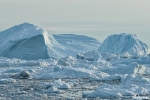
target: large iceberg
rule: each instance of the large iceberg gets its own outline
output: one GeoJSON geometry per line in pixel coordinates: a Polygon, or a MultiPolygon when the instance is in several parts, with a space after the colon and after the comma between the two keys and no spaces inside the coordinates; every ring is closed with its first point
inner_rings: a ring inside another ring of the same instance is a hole
{"type": "Polygon", "coordinates": [[[53,37],[53,36],[43,29],[39,27],[29,23],[22,23],[24,24],[17,25],[8,29],[4,31],[0,32],[0,56],[11,58],[15,58],[29,60],[46,59],[50,57],[61,57],[68,56],[66,55],[72,52],[66,48],[58,43],[53,37]]]}
{"type": "Polygon", "coordinates": [[[101,45],[98,50],[101,53],[107,53],[118,54],[122,54],[129,53],[131,55],[147,55],[148,53],[148,46],[146,44],[139,40],[135,34],[130,34],[120,33],[122,34],[117,34],[108,36],[101,45]]]}

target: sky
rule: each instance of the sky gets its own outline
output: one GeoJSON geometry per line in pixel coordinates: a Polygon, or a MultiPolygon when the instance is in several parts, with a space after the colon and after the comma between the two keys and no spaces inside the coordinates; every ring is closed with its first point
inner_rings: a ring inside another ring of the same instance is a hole
{"type": "Polygon", "coordinates": [[[8,28],[21,23],[28,22],[34,24],[43,28],[53,34],[78,34],[85,35],[93,37],[97,39],[102,43],[104,39],[111,34],[127,33],[130,34],[137,34],[137,37],[144,42],[150,47],[150,38],[149,40],[150,34],[150,0],[0,0],[0,31],[2,31],[8,28]]]}

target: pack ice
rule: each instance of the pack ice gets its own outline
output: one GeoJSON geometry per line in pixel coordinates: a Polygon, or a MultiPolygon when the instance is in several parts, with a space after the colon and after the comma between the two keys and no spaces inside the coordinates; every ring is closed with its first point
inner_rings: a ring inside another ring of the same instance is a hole
{"type": "Polygon", "coordinates": [[[37,26],[28,23],[24,23],[13,27],[0,33],[0,55],[4,57],[0,57],[0,97],[3,97],[8,100],[11,98],[16,99],[21,98],[19,99],[27,98],[32,100],[37,99],[39,100],[44,99],[59,99],[58,96],[62,99],[84,99],[88,98],[101,99],[127,99],[142,100],[142,98],[149,98],[146,100],[149,100],[150,94],[150,57],[148,54],[148,47],[134,35],[130,34],[117,34],[109,36],[102,44],[99,48],[99,50],[97,50],[99,43],[92,39],[85,36],[89,41],[85,41],[81,35],[83,42],[81,39],[79,44],[83,44],[78,47],[83,47],[80,52],[80,49],[75,47],[79,45],[73,41],[78,41],[80,36],[72,35],[55,35],[56,41],[53,36],[41,28],[37,26]],[[93,43],[95,43],[95,48],[91,48],[93,43]],[[71,37],[72,38],[67,40],[67,37],[71,37]],[[85,43],[91,41],[92,43],[86,43],[85,43]],[[75,54],[77,56],[70,56],[75,54]],[[87,49],[89,48],[89,50],[84,50],[87,49]]]}
{"type": "Polygon", "coordinates": [[[22,23],[24,24],[17,25],[8,29],[4,31],[0,32],[0,55],[4,57],[13,58],[23,59],[28,60],[45,59],[47,59],[50,57],[60,57],[67,56],[67,53],[68,55],[70,51],[63,46],[58,43],[51,34],[48,34],[48,32],[41,28],[32,24],[28,23],[22,23]]]}

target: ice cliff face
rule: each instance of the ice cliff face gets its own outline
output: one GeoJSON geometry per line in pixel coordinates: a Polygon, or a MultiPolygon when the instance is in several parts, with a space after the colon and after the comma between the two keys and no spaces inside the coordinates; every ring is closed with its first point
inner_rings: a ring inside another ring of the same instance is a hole
{"type": "Polygon", "coordinates": [[[104,53],[108,52],[106,53],[119,54],[123,54],[128,52],[131,55],[144,55],[148,54],[148,46],[146,44],[139,40],[135,34],[127,34],[123,33],[121,34],[117,34],[108,36],[101,45],[98,50],[100,53],[104,53]]]}
{"type": "Polygon", "coordinates": [[[45,59],[49,58],[50,57],[60,57],[67,56],[67,53],[65,52],[71,52],[63,46],[58,43],[53,37],[53,36],[41,28],[32,24],[26,23],[22,23],[24,24],[17,25],[8,29],[4,31],[0,32],[0,56],[12,58],[16,58],[28,60],[45,59]]]}

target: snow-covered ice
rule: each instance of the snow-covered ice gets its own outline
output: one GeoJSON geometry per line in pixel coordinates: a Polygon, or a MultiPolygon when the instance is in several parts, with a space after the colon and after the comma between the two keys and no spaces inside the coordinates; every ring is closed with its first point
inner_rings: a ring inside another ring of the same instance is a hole
{"type": "Polygon", "coordinates": [[[84,53],[90,51],[97,50],[101,44],[99,41],[91,37],[86,36],[82,35],[68,34],[55,34],[53,35],[56,40],[61,44],[70,49],[76,52],[77,53],[84,53]]]}
{"type": "Polygon", "coordinates": [[[0,97],[4,99],[19,99],[28,98],[32,100],[35,99],[81,99],[85,98],[112,99],[135,99],[146,98],[150,99],[150,56],[148,55],[147,48],[146,44],[142,43],[135,35],[127,34],[112,35],[107,38],[101,45],[94,39],[85,36],[69,35],[55,35],[54,37],[41,28],[37,26],[27,23],[23,23],[25,24],[18,25],[0,33],[0,56],[0,97]],[[36,50],[33,52],[29,52],[28,56],[24,51],[27,47],[31,47],[33,46],[32,50],[36,50]],[[84,47],[78,52],[78,48],[75,47],[80,43],[83,44],[78,47],[84,47]],[[83,38],[85,39],[81,40],[76,44],[70,44],[83,38]],[[73,40],[66,40],[70,36],[73,40]],[[93,43],[95,43],[95,47],[91,48],[93,43]],[[118,51],[116,51],[115,47],[119,47],[118,51]],[[43,44],[34,44],[38,42],[43,44]],[[100,46],[98,51],[98,45],[100,46]],[[90,39],[86,41],[86,39],[90,39]],[[25,55],[26,57],[22,56],[25,55]]]}
{"type": "Polygon", "coordinates": [[[148,46],[146,44],[139,40],[135,34],[127,34],[123,33],[121,34],[117,34],[108,36],[101,45],[98,50],[101,53],[105,53],[120,54],[129,53],[131,55],[147,55],[148,53],[148,46]]]}
{"type": "Polygon", "coordinates": [[[71,88],[71,85],[67,83],[66,84],[64,80],[63,82],[60,78],[59,80],[55,80],[53,84],[53,86],[58,88],[65,89],[71,88]]]}
{"type": "Polygon", "coordinates": [[[29,23],[22,23],[24,24],[17,25],[8,29],[4,31],[0,32],[1,36],[0,34],[0,55],[4,57],[15,58],[23,59],[28,60],[46,59],[47,59],[50,57],[62,57],[66,56],[72,53],[68,53],[72,51],[70,50],[65,47],[61,45],[55,40],[53,36],[43,29],[39,27],[29,23]]]}
{"type": "Polygon", "coordinates": [[[83,95],[86,97],[103,97],[101,98],[113,97],[118,98],[126,96],[136,97],[138,95],[149,95],[150,91],[150,87],[149,89],[150,84],[150,80],[149,78],[145,78],[142,76],[136,76],[133,74],[128,74],[130,75],[126,75],[121,78],[121,84],[119,85],[113,85],[105,84],[95,89],[94,91],[90,92],[83,92],[83,95]]]}

